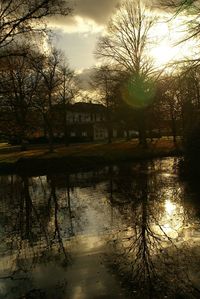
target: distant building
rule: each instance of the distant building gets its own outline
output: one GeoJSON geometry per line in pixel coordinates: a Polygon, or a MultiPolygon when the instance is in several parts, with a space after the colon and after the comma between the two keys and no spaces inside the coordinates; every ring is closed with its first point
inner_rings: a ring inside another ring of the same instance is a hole
{"type": "Polygon", "coordinates": [[[74,103],[76,104],[70,106],[68,111],[67,114],[67,122],[69,126],[69,131],[70,137],[74,137],[83,138],[91,140],[102,140],[106,139],[107,135],[107,132],[105,120],[105,108],[103,105],[90,103],[78,102],[80,103],[74,103]]]}
{"type": "MultiPolygon", "coordinates": [[[[101,104],[90,103],[82,102],[78,102],[73,104],[69,104],[65,106],[66,111],[63,113],[64,106],[60,104],[54,105],[53,112],[53,128],[55,141],[61,142],[64,141],[64,117],[66,117],[67,136],[70,143],[73,142],[97,141],[106,140],[108,137],[108,127],[106,119],[106,114],[107,112],[106,107],[101,104]]],[[[41,116],[36,114],[37,121],[36,122],[38,125],[32,133],[31,131],[31,138],[36,139],[40,142],[44,142],[48,139],[45,124],[42,120],[41,116]]],[[[111,124],[112,130],[112,138],[127,138],[127,130],[125,130],[122,122],[120,121],[113,120],[111,124]]],[[[137,137],[137,132],[129,128],[129,137],[137,137]]]]}
{"type": "MultiPolygon", "coordinates": [[[[67,117],[66,121],[68,130],[69,138],[73,140],[86,140],[90,141],[97,140],[103,140],[107,138],[106,119],[105,120],[106,109],[103,105],[99,104],[81,102],[77,102],[77,103],[69,105],[67,108],[67,117]]],[[[63,132],[59,132],[59,134],[62,138],[63,132]]]]}

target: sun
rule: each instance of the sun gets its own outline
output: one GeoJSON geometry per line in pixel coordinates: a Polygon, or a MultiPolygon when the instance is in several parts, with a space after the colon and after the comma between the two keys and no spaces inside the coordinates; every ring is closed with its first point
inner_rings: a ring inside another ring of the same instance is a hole
{"type": "Polygon", "coordinates": [[[180,56],[180,52],[178,48],[171,46],[167,42],[163,42],[151,50],[151,56],[153,57],[155,65],[158,67],[167,65],[171,62],[175,60],[180,56]]]}
{"type": "Polygon", "coordinates": [[[158,22],[152,29],[150,33],[150,38],[153,42],[153,46],[149,50],[150,57],[153,57],[154,65],[159,68],[165,68],[170,67],[171,63],[179,61],[194,58],[197,53],[194,52],[197,47],[197,41],[189,39],[187,40],[187,33],[186,20],[182,18],[177,18],[168,23],[170,16],[167,16],[166,20],[162,22],[158,22]],[[187,41],[181,43],[185,39],[187,41]]]}

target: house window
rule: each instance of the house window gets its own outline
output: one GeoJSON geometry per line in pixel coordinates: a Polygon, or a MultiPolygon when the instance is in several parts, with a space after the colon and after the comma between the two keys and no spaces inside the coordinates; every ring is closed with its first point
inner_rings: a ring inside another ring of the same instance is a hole
{"type": "Polygon", "coordinates": [[[82,132],[82,136],[85,137],[87,137],[87,132],[82,132]]]}
{"type": "Polygon", "coordinates": [[[95,136],[96,134],[96,138],[104,138],[105,137],[104,134],[104,130],[103,129],[99,129],[97,130],[95,136]]]}
{"type": "Polygon", "coordinates": [[[70,135],[71,137],[75,137],[76,135],[76,133],[75,132],[71,132],[70,135]]]}

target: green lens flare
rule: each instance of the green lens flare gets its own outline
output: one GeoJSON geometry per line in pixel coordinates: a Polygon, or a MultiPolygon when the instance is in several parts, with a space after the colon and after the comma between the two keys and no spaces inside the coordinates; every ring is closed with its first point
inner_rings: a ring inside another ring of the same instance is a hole
{"type": "Polygon", "coordinates": [[[154,85],[151,80],[143,78],[144,77],[138,76],[132,76],[124,83],[121,89],[122,96],[124,101],[129,105],[135,108],[144,108],[150,105],[152,102],[154,98],[155,94],[155,89],[154,85]]]}

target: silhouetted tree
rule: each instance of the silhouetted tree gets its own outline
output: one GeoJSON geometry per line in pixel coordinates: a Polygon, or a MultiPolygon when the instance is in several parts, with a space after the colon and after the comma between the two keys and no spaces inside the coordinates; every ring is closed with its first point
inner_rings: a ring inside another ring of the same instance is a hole
{"type": "Polygon", "coordinates": [[[123,69],[127,74],[122,93],[124,99],[128,104],[136,109],[138,114],[139,139],[142,146],[146,146],[146,139],[145,116],[146,107],[150,104],[154,96],[153,86],[151,78],[153,67],[150,57],[147,58],[147,49],[150,42],[149,33],[155,22],[155,18],[151,16],[148,10],[140,0],[131,1],[129,0],[124,0],[118,10],[115,16],[111,19],[107,29],[107,34],[99,40],[97,51],[97,57],[109,64],[115,63],[121,69],[123,69]]]}
{"type": "Polygon", "coordinates": [[[61,15],[68,15],[71,10],[67,2],[63,0],[38,0],[34,1],[24,0],[25,1],[17,0],[1,0],[0,11],[1,22],[0,27],[0,51],[1,49],[0,58],[12,54],[7,52],[6,48],[8,44],[10,44],[17,39],[19,40],[25,36],[26,36],[26,40],[30,38],[30,34],[34,29],[37,31],[45,28],[45,23],[44,22],[48,16],[61,15]]]}
{"type": "Polygon", "coordinates": [[[108,143],[112,143],[113,123],[113,115],[115,111],[116,106],[115,91],[116,86],[119,79],[116,70],[115,70],[107,65],[103,65],[98,68],[95,69],[95,72],[93,76],[91,85],[96,91],[97,92],[100,99],[99,101],[105,106],[105,113],[106,125],[108,136],[108,143]]]}
{"type": "Polygon", "coordinates": [[[58,104],[60,105],[61,109],[59,114],[62,114],[62,119],[61,126],[64,131],[64,142],[67,147],[69,145],[69,141],[68,116],[67,118],[68,114],[69,107],[72,102],[78,94],[79,92],[79,83],[75,75],[74,71],[71,70],[68,65],[64,65],[66,66],[61,66],[60,70],[61,84],[59,94],[58,104]]]}
{"type": "Polygon", "coordinates": [[[8,135],[11,140],[17,138],[19,143],[21,143],[21,149],[24,150],[26,149],[25,143],[31,131],[31,121],[30,123],[32,108],[32,102],[36,92],[38,81],[37,73],[32,67],[28,57],[31,51],[26,47],[19,46],[16,50],[17,44],[12,52],[18,52],[20,47],[25,54],[26,51],[26,56],[8,56],[1,60],[0,79],[0,89],[1,97],[0,108],[2,112],[1,117],[1,131],[8,135]]]}
{"type": "Polygon", "coordinates": [[[37,55],[34,57],[32,57],[32,65],[34,69],[38,72],[38,76],[40,80],[37,90],[37,94],[34,100],[33,104],[36,109],[41,113],[47,130],[49,143],[49,149],[51,152],[55,149],[53,148],[54,130],[54,120],[53,107],[58,101],[60,89],[62,83],[62,79],[59,70],[60,70],[60,66],[63,60],[62,54],[57,50],[54,47],[50,52],[45,55],[37,55]]]}

